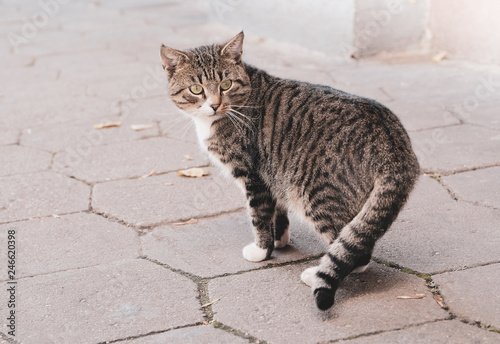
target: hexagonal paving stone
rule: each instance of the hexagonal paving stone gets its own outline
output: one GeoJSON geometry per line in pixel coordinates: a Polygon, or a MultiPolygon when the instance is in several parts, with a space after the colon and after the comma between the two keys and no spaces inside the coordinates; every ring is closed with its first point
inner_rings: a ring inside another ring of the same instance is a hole
{"type": "Polygon", "coordinates": [[[444,297],[447,304],[452,312],[460,317],[473,321],[479,321],[484,324],[490,325],[500,331],[500,289],[498,281],[500,280],[500,264],[494,264],[492,265],[473,268],[463,271],[451,272],[433,276],[433,280],[439,285],[440,291],[444,297]]]}
{"type": "Polygon", "coordinates": [[[467,125],[461,125],[409,133],[414,147],[422,168],[427,171],[440,172],[447,172],[458,171],[475,167],[487,166],[495,164],[500,164],[500,136],[498,132],[484,128],[467,125]]]}
{"type": "Polygon", "coordinates": [[[182,143],[175,140],[164,138],[153,138],[143,140],[105,145],[88,145],[80,149],[70,149],[56,155],[54,166],[56,170],[68,175],[90,182],[104,181],[114,179],[138,177],[149,174],[153,170],[158,173],[204,165],[208,163],[206,156],[202,155],[197,145],[190,143],[182,143]]]}
{"type": "Polygon", "coordinates": [[[451,190],[461,198],[467,201],[488,206],[500,208],[500,196],[499,192],[500,188],[500,167],[493,167],[485,169],[462,173],[449,176],[443,177],[444,183],[449,186],[451,190]]]}
{"type": "Polygon", "coordinates": [[[446,344],[450,343],[457,344],[468,344],[472,343],[491,344],[499,343],[500,335],[495,333],[484,330],[474,326],[465,324],[455,320],[451,321],[440,321],[432,323],[400,330],[362,337],[348,341],[349,344],[374,344],[401,343],[438,344],[446,344]]]}
{"type": "Polygon", "coordinates": [[[166,344],[164,343],[173,344],[211,344],[215,343],[220,344],[241,344],[248,343],[248,340],[238,337],[234,335],[210,326],[196,326],[194,327],[188,327],[174,330],[159,334],[144,337],[132,340],[125,341],[122,343],[135,344],[166,344]]]}
{"type": "Polygon", "coordinates": [[[450,204],[444,204],[439,206],[414,209],[402,212],[397,221],[377,244],[374,252],[374,256],[420,272],[433,273],[469,266],[497,261],[500,257],[498,253],[500,245],[500,210],[493,209],[477,206],[462,202],[457,202],[450,204]]]}
{"type": "Polygon", "coordinates": [[[285,248],[275,250],[270,260],[258,263],[247,262],[242,255],[242,248],[253,240],[250,219],[246,211],[230,214],[222,215],[216,218],[202,219],[196,224],[181,226],[165,226],[156,228],[146,235],[141,237],[143,252],[148,257],[182,270],[204,277],[208,277],[258,268],[269,265],[291,261],[319,255],[326,252],[327,245],[314,231],[314,229],[291,218],[290,232],[291,236],[291,244],[285,248]]]}
{"type": "MultiPolygon", "coordinates": [[[[16,231],[17,254],[18,258],[16,262],[17,272],[16,277],[23,277],[91,266],[129,258],[135,258],[139,256],[139,245],[136,231],[132,229],[94,214],[79,213],[55,218],[45,218],[2,225],[0,227],[0,243],[6,248],[7,231],[12,229],[16,231]]],[[[7,272],[3,273],[7,266],[0,266],[0,280],[5,279],[7,272]]]]}
{"type": "MultiPolygon", "coordinates": [[[[217,214],[238,209],[245,206],[246,202],[245,197],[233,181],[225,180],[217,175],[212,175],[201,178],[192,178],[182,177],[175,173],[168,174],[145,178],[130,180],[124,180],[97,184],[94,188],[92,206],[96,211],[111,215],[132,224],[139,226],[147,226],[195,217],[217,214]]],[[[215,171],[211,168],[206,168],[207,171],[215,171]]]]}
{"type": "Polygon", "coordinates": [[[88,210],[89,206],[90,187],[81,182],[75,180],[52,172],[41,172],[34,174],[25,174],[0,178],[0,215],[0,223],[56,214],[62,214],[79,211],[88,210]]]}
{"type": "Polygon", "coordinates": [[[300,273],[312,263],[254,271],[232,276],[214,279],[209,282],[210,300],[221,299],[212,306],[217,321],[272,343],[316,343],[320,341],[336,340],[370,332],[385,331],[423,322],[447,318],[448,314],[437,305],[427,288],[424,280],[372,262],[366,273],[348,276],[337,291],[336,302],[328,312],[321,312],[316,308],[311,289],[300,281],[300,273]],[[412,295],[423,292],[426,296],[422,299],[405,300],[397,299],[398,296],[412,295]]]}
{"type": "Polygon", "coordinates": [[[114,116],[59,123],[56,125],[49,123],[23,130],[21,138],[21,145],[36,147],[55,152],[59,152],[69,149],[76,151],[81,150],[86,150],[90,147],[125,141],[132,141],[159,135],[158,125],[154,122],[140,122],[131,118],[124,121],[121,117],[114,116]],[[107,123],[105,122],[117,121],[121,122],[121,126],[117,127],[99,130],[93,128],[93,124],[107,123]],[[133,130],[130,126],[135,124],[150,125],[149,129],[138,131],[133,130]]]}
{"type": "MultiPolygon", "coordinates": [[[[17,325],[19,330],[16,335],[16,339],[23,343],[96,343],[145,334],[203,321],[196,285],[189,279],[145,260],[125,260],[118,263],[62,272],[18,280],[19,296],[17,303],[17,325]]],[[[5,327],[6,319],[1,319],[2,327],[5,327]]],[[[2,290],[6,289],[6,283],[1,283],[2,290]]]]}
{"type": "Polygon", "coordinates": [[[42,151],[30,148],[18,146],[19,145],[12,145],[8,146],[0,146],[0,176],[12,175],[46,170],[50,167],[52,160],[52,154],[42,151]]]}

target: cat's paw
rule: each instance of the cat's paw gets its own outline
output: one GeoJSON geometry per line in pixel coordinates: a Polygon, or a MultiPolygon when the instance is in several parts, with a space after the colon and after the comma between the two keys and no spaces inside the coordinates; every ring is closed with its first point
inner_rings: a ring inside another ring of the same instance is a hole
{"type": "Polygon", "coordinates": [[[243,257],[247,260],[253,262],[258,262],[262,261],[266,259],[268,250],[260,248],[254,243],[251,243],[243,248],[243,257]]]}
{"type": "Polygon", "coordinates": [[[281,240],[275,240],[274,243],[274,247],[277,248],[282,248],[286,246],[290,241],[290,236],[288,228],[283,234],[280,239],[281,240]]]}
{"type": "Polygon", "coordinates": [[[319,289],[315,289],[313,293],[315,297],[316,304],[319,309],[324,311],[325,310],[329,309],[334,303],[335,299],[335,292],[337,291],[331,288],[317,288],[319,289]]]}
{"type": "Polygon", "coordinates": [[[367,268],[369,264],[367,264],[365,265],[356,267],[352,272],[353,273],[363,273],[367,268]]]}
{"type": "Polygon", "coordinates": [[[315,278],[316,274],[319,270],[319,266],[316,266],[308,268],[302,272],[301,277],[302,282],[309,286],[310,287],[312,287],[314,278],[315,278]]]}

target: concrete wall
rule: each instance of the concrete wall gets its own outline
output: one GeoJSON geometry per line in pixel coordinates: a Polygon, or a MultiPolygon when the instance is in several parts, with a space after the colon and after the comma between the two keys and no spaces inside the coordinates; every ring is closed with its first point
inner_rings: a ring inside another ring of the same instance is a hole
{"type": "Polygon", "coordinates": [[[355,16],[353,50],[352,52],[354,56],[359,57],[367,56],[379,53],[383,51],[394,51],[419,48],[423,37],[427,20],[428,0],[355,0],[355,7],[356,11],[355,16]]]}
{"type": "Polygon", "coordinates": [[[482,62],[500,64],[500,1],[496,0],[432,0],[430,6],[429,27],[433,35],[432,42],[433,49],[447,51],[451,57],[472,60],[482,62]]]}
{"type": "Polygon", "coordinates": [[[208,0],[210,7],[210,19],[225,24],[267,37],[282,41],[296,44],[329,54],[334,58],[365,57],[382,52],[415,51],[433,53],[447,50],[449,57],[491,63],[500,63],[500,0],[310,0],[208,0]]]}
{"type": "Polygon", "coordinates": [[[352,42],[353,36],[354,0],[317,0],[313,1],[301,0],[210,0],[211,8],[210,14],[211,20],[220,22],[238,28],[244,29],[257,34],[282,41],[299,44],[305,47],[335,55],[340,55],[346,50],[345,46],[352,42]]]}

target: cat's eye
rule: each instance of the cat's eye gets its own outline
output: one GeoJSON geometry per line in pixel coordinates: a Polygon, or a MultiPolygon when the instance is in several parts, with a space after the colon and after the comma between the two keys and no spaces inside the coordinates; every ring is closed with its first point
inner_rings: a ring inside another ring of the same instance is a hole
{"type": "Polygon", "coordinates": [[[203,91],[203,87],[201,85],[197,84],[190,86],[189,89],[193,94],[198,95],[202,93],[203,91]]]}
{"type": "Polygon", "coordinates": [[[225,91],[229,89],[232,85],[232,81],[228,79],[227,79],[223,81],[222,81],[220,85],[220,89],[223,91],[225,91]]]}

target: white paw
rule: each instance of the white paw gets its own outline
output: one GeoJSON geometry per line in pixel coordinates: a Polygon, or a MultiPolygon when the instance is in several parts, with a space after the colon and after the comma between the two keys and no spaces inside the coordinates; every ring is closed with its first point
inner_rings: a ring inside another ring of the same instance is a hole
{"type": "Polygon", "coordinates": [[[301,277],[302,282],[309,286],[310,287],[312,287],[313,281],[317,272],[319,271],[319,266],[316,266],[308,268],[302,272],[301,277]]]}
{"type": "Polygon", "coordinates": [[[251,243],[243,248],[243,257],[247,260],[253,262],[257,262],[265,260],[267,255],[267,250],[265,249],[259,248],[255,243],[251,243]]]}
{"type": "Polygon", "coordinates": [[[274,243],[274,247],[277,248],[282,248],[286,246],[290,241],[290,239],[289,230],[287,229],[283,234],[280,240],[275,240],[274,243]]]}
{"type": "Polygon", "coordinates": [[[359,266],[355,268],[352,272],[353,273],[360,273],[364,272],[367,268],[369,264],[367,264],[363,266],[359,266]]]}

